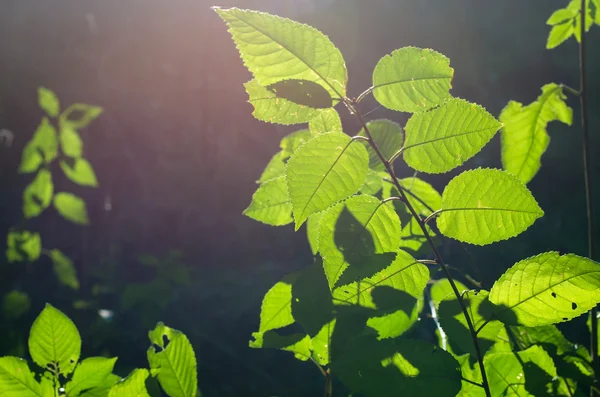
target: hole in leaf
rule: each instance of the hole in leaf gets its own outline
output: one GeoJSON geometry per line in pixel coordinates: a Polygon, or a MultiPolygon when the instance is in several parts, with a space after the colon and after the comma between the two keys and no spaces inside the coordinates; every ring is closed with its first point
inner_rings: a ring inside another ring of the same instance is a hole
{"type": "Polygon", "coordinates": [[[563,320],[566,321],[569,319],[565,317],[564,318],[563,316],[563,320]]]}
{"type": "Polygon", "coordinates": [[[572,309],[575,310],[576,310],[578,306],[577,305],[575,302],[572,302],[572,309]]]}
{"type": "Polygon", "coordinates": [[[155,353],[159,353],[164,349],[158,345],[153,343],[152,346],[155,352],[155,353]]]}
{"type": "Polygon", "coordinates": [[[170,341],[166,334],[163,334],[162,337],[164,348],[165,349],[167,348],[170,342],[170,341]]]}
{"type": "Polygon", "coordinates": [[[552,295],[555,299],[557,296],[555,292],[552,292],[552,295]]]}

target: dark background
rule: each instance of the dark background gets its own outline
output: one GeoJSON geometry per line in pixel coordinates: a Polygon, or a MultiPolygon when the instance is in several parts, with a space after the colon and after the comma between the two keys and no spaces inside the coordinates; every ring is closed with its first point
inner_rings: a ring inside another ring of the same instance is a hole
{"type": "MultiPolygon", "coordinates": [[[[349,72],[349,95],[357,95],[370,85],[372,71],[379,58],[397,48],[409,45],[432,48],[448,56],[455,71],[452,94],[481,104],[497,117],[510,98],[528,104],[539,95],[541,86],[552,81],[578,88],[577,47],[574,38],[553,51],[545,50],[548,15],[568,2],[559,0],[509,0],[498,2],[475,0],[269,0],[227,1],[217,4],[203,0],[0,0],[0,127],[14,132],[14,143],[0,147],[0,230],[6,231],[21,220],[21,193],[31,177],[17,174],[21,152],[44,114],[37,104],[37,86],[44,86],[56,92],[64,106],[77,101],[102,106],[105,112],[84,132],[85,154],[93,164],[100,182],[99,189],[76,189],[64,180],[56,183],[86,198],[92,225],[83,228],[69,224],[50,209],[28,226],[41,233],[44,247],[59,248],[75,261],[82,287],[75,292],[57,282],[47,259],[31,264],[7,264],[0,255],[0,295],[16,289],[31,296],[31,310],[18,320],[1,320],[0,355],[22,353],[31,321],[47,301],[69,314],[81,329],[84,356],[103,354],[119,355],[117,370],[122,375],[145,363],[146,331],[160,320],[187,333],[197,352],[200,388],[206,396],[304,396],[321,394],[321,377],[313,365],[295,361],[290,353],[248,349],[249,334],[257,329],[261,297],[284,274],[312,263],[304,232],[294,233],[292,227],[272,228],[241,216],[256,187],[255,180],[278,147],[279,138],[294,130],[255,121],[242,84],[250,79],[223,23],[209,7],[215,5],[258,9],[309,23],[328,35],[344,54],[349,72]],[[159,269],[141,264],[140,254],[159,257],[159,269]],[[100,308],[115,313],[108,322],[97,315],[100,308]],[[173,249],[182,252],[178,259],[167,259],[173,249]],[[164,276],[176,268],[179,276],[164,276]]],[[[574,127],[550,123],[551,143],[541,170],[529,186],[547,215],[518,238],[483,248],[448,242],[443,247],[447,260],[490,287],[495,279],[517,260],[547,250],[587,254],[578,100],[568,99],[574,110],[574,127]]],[[[593,137],[592,150],[598,153],[600,118],[600,28],[595,25],[589,35],[590,129],[593,137]]],[[[498,136],[480,154],[450,175],[422,176],[441,191],[449,179],[465,168],[500,165],[498,136]]],[[[407,116],[379,109],[371,99],[363,106],[374,118],[389,117],[404,124],[407,116]]],[[[582,317],[564,329],[571,338],[585,342],[587,335],[582,317]]],[[[347,133],[353,133],[360,128],[340,109],[347,133]]],[[[600,162],[593,158],[595,182],[600,174],[600,162]]],[[[399,177],[413,174],[403,165],[398,166],[399,177]]]]}

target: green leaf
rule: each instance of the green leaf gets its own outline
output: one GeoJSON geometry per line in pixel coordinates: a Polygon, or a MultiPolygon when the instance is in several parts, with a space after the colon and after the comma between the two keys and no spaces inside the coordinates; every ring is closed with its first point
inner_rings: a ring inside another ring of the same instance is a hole
{"type": "Polygon", "coordinates": [[[290,79],[288,80],[282,80],[265,87],[279,98],[286,99],[294,103],[301,105],[319,109],[330,109],[333,105],[333,101],[329,92],[321,85],[309,80],[290,79]]]}
{"type": "Polygon", "coordinates": [[[10,232],[7,236],[7,259],[9,263],[23,261],[33,262],[39,258],[42,250],[40,233],[34,233],[27,231],[17,231],[15,232],[10,232]]]}
{"type": "Polygon", "coordinates": [[[547,252],[518,262],[496,281],[490,292],[490,301],[499,307],[497,311],[500,320],[508,324],[532,326],[539,326],[567,321],[590,310],[600,302],[600,264],[589,259],[571,254],[561,255],[556,252],[547,252]]]}
{"type": "Polygon", "coordinates": [[[368,156],[363,144],[353,144],[352,139],[343,133],[335,132],[319,135],[299,148],[288,161],[285,174],[289,196],[291,200],[296,231],[312,213],[319,212],[357,192],[364,183],[368,168],[368,156]]]}
{"type": "Polygon", "coordinates": [[[255,220],[274,226],[280,226],[289,224],[293,220],[291,214],[292,210],[292,206],[288,196],[286,183],[283,176],[270,180],[262,184],[253,195],[251,204],[244,210],[243,214],[255,220]]]}
{"type": "Polygon", "coordinates": [[[562,9],[559,9],[554,12],[553,13],[546,22],[546,24],[552,26],[564,23],[573,19],[577,14],[577,10],[566,8],[562,9]]]}
{"type": "Polygon", "coordinates": [[[280,151],[273,156],[265,168],[260,178],[257,182],[259,183],[263,183],[276,178],[283,176],[285,171],[284,152],[280,151]]]}
{"type": "Polygon", "coordinates": [[[259,84],[256,80],[252,80],[244,84],[246,91],[249,96],[249,102],[254,106],[253,116],[257,119],[266,122],[287,125],[305,123],[319,115],[323,109],[317,109],[295,103],[283,98],[278,98],[275,94],[259,84]]]}
{"type": "Polygon", "coordinates": [[[408,331],[419,319],[419,315],[423,309],[424,303],[423,297],[419,296],[414,302],[410,300],[405,301],[402,305],[397,305],[404,307],[389,314],[385,314],[381,316],[372,317],[367,320],[367,326],[377,332],[377,339],[379,340],[398,337],[408,331]]]}
{"type": "Polygon", "coordinates": [[[35,379],[33,374],[30,370],[26,361],[20,358],[7,356],[8,357],[0,357],[0,390],[2,397],[50,397],[45,392],[42,387],[35,379]]]}
{"type": "Polygon", "coordinates": [[[145,382],[149,374],[148,369],[135,369],[128,377],[115,384],[112,387],[109,392],[108,397],[150,397],[146,388],[145,382]]]}
{"type": "Polygon", "coordinates": [[[250,342],[250,348],[262,348],[277,349],[294,353],[295,358],[302,361],[306,361],[311,358],[311,339],[308,335],[296,334],[281,336],[273,331],[270,331],[265,333],[257,332],[251,333],[255,340],[250,342]]]}
{"type": "Polygon", "coordinates": [[[17,290],[13,290],[4,295],[2,303],[2,311],[4,318],[10,320],[19,318],[26,314],[31,308],[31,300],[29,296],[25,293],[21,291],[17,290]]]}
{"type": "MultiPolygon", "coordinates": [[[[463,302],[466,307],[474,327],[477,332],[481,353],[485,354],[494,344],[510,340],[503,324],[497,320],[493,320],[493,306],[488,299],[488,292],[483,290],[478,292],[470,291],[463,293],[463,302]]],[[[452,347],[452,351],[458,354],[469,353],[473,358],[477,356],[466,320],[456,296],[453,294],[447,296],[439,305],[439,320],[444,331],[445,332],[452,347]]]]}
{"type": "MultiPolygon", "coordinates": [[[[451,287],[450,283],[448,279],[444,278],[444,279],[435,280],[432,285],[430,291],[430,295],[431,299],[434,304],[435,308],[438,309],[441,302],[446,299],[447,300],[455,299],[455,295],[451,287]]],[[[457,280],[453,280],[459,292],[459,293],[470,290],[464,284],[457,280]]]]}
{"type": "Polygon", "coordinates": [[[265,295],[262,302],[260,317],[259,333],[264,333],[268,331],[285,327],[294,323],[294,318],[292,314],[292,308],[291,304],[292,298],[292,284],[287,280],[276,283],[265,295]]]}
{"type": "Polygon", "coordinates": [[[556,369],[551,358],[543,348],[539,346],[534,346],[526,350],[515,353],[511,352],[491,354],[484,356],[484,362],[492,397],[500,397],[517,396],[519,397],[548,395],[547,390],[547,386],[556,375],[556,369]]]}
{"type": "MultiPolygon", "coordinates": [[[[404,142],[404,134],[400,125],[390,120],[384,119],[369,121],[367,127],[374,141],[384,158],[388,160],[401,148],[404,142]]],[[[374,150],[368,142],[362,141],[369,154],[369,166],[372,170],[379,171],[385,171],[385,167],[374,150]]],[[[358,135],[367,137],[367,134],[363,128],[358,135]]]]}
{"type": "Polygon", "coordinates": [[[76,130],[87,127],[90,123],[102,114],[103,108],[100,107],[82,103],[75,103],[70,106],[61,114],[60,119],[61,127],[67,127],[76,130]]]}
{"type": "Polygon", "coordinates": [[[198,392],[197,381],[197,364],[195,355],[192,347],[187,337],[181,332],[166,326],[162,323],[158,323],[155,329],[149,332],[149,338],[152,345],[148,350],[148,358],[152,375],[157,377],[162,388],[169,397],[196,397],[198,392]]]}
{"type": "Polygon", "coordinates": [[[311,344],[312,356],[320,365],[324,366],[329,364],[331,356],[330,354],[330,350],[332,342],[332,336],[334,332],[336,323],[336,319],[335,318],[324,325],[321,329],[311,340],[311,344]]]}
{"type": "Polygon", "coordinates": [[[427,112],[417,113],[410,118],[405,126],[406,134],[406,139],[403,150],[404,160],[413,169],[428,173],[443,173],[449,171],[462,164],[480,151],[490,140],[502,125],[490,114],[481,107],[458,98],[448,100],[440,106],[427,112]]]}
{"type": "Polygon", "coordinates": [[[76,367],[71,380],[65,385],[65,395],[68,397],[77,397],[84,391],[102,386],[112,372],[117,358],[92,357],[84,360],[76,367]]]}
{"type": "Polygon", "coordinates": [[[284,159],[291,157],[294,152],[301,146],[311,140],[315,136],[307,129],[302,129],[304,130],[299,130],[292,133],[283,138],[280,143],[281,152],[284,159]]]}
{"type": "Polygon", "coordinates": [[[440,104],[450,96],[449,92],[454,71],[449,65],[450,60],[442,54],[429,49],[423,49],[412,47],[406,47],[394,51],[390,54],[383,57],[376,66],[373,75],[373,95],[378,102],[385,107],[392,110],[407,112],[417,112],[426,110],[440,104]]]}
{"type": "Polygon", "coordinates": [[[54,92],[44,87],[38,87],[38,104],[49,116],[54,117],[58,117],[60,110],[60,104],[58,98],[54,92]]]}
{"type": "Polygon", "coordinates": [[[534,223],[536,219],[545,215],[525,185],[511,174],[497,169],[478,169],[464,172],[450,181],[443,192],[442,199],[441,212],[437,220],[437,226],[442,234],[460,241],[478,245],[484,245],[514,237],[524,231],[534,223]]]}
{"type": "Polygon", "coordinates": [[[319,213],[315,213],[310,216],[307,221],[307,236],[310,247],[313,255],[316,255],[319,250],[318,244],[319,228],[321,218],[324,213],[320,212],[319,213]]]}
{"type": "Polygon", "coordinates": [[[46,169],[41,169],[31,183],[23,190],[23,211],[25,218],[32,218],[41,214],[51,203],[54,190],[54,186],[52,180],[52,175],[50,171],[46,169]]]}
{"type": "Polygon", "coordinates": [[[32,326],[28,342],[30,354],[34,362],[44,369],[50,364],[58,366],[61,375],[67,375],[72,372],[80,356],[81,346],[81,339],[78,330],[72,321],[63,313],[49,304],[46,304],[45,308],[36,319],[32,326]]]}
{"type": "Polygon", "coordinates": [[[58,155],[58,140],[56,130],[47,118],[43,117],[31,140],[26,145],[24,149],[19,170],[20,173],[29,173],[37,171],[42,164],[50,164],[58,155]]]}
{"type": "Polygon", "coordinates": [[[382,256],[382,254],[396,253],[399,244],[400,232],[400,222],[391,202],[383,203],[375,197],[364,195],[357,195],[328,209],[322,216],[319,227],[319,251],[323,259],[325,272],[330,288],[352,282],[372,275],[392,262],[393,257],[382,256]],[[377,269],[374,265],[370,267],[365,264],[377,259],[376,254],[384,267],[377,269]],[[350,277],[342,279],[343,273],[354,264],[356,272],[352,272],[350,277]],[[359,276],[354,280],[357,271],[359,276]]]}
{"type": "Polygon", "coordinates": [[[309,122],[309,129],[313,135],[319,135],[324,133],[333,132],[343,132],[341,119],[338,113],[335,109],[328,109],[320,112],[313,118],[309,122]]]}
{"type": "Polygon", "coordinates": [[[214,9],[227,24],[232,37],[246,66],[260,85],[267,86],[287,79],[306,80],[319,84],[328,91],[331,97],[338,100],[346,95],[347,70],[341,53],[324,34],[309,26],[284,18],[260,12],[235,8],[223,9],[214,7],[214,9]]]}
{"type": "Polygon", "coordinates": [[[510,101],[501,113],[500,119],[504,124],[502,131],[502,161],[504,169],[516,175],[523,183],[527,183],[535,176],[541,165],[541,157],[546,150],[550,140],[547,131],[547,124],[552,121],[560,121],[568,125],[572,124],[572,109],[564,102],[566,98],[560,85],[552,83],[544,86],[541,94],[536,101],[524,107],[520,102],[510,101]]]}
{"type": "Polygon", "coordinates": [[[571,20],[564,23],[553,26],[549,34],[546,44],[546,49],[552,49],[557,47],[564,42],[570,38],[574,33],[574,26],[571,20]]]}
{"type": "Polygon", "coordinates": [[[65,285],[75,290],[79,289],[79,282],[77,276],[76,270],[71,259],[64,255],[61,251],[55,249],[51,250],[49,255],[53,263],[53,269],[55,274],[60,282],[65,285]]]}
{"type": "Polygon", "coordinates": [[[483,388],[473,384],[471,381],[482,385],[482,380],[481,371],[478,365],[476,364],[472,367],[469,353],[458,357],[455,357],[460,364],[461,371],[463,380],[461,390],[457,397],[485,397],[485,392],[483,388]],[[465,378],[471,382],[464,381],[465,378]]]}
{"type": "Polygon", "coordinates": [[[89,223],[85,200],[68,192],[58,192],[54,198],[54,206],[61,215],[66,219],[76,224],[85,225],[89,223]]]}
{"type": "Polygon", "coordinates": [[[82,158],[78,158],[74,160],[73,167],[67,161],[63,160],[60,161],[60,166],[63,171],[67,177],[73,182],[79,185],[85,186],[96,187],[98,186],[98,182],[95,173],[91,164],[86,160],[82,158]]]}
{"type": "Polygon", "coordinates": [[[410,177],[399,180],[401,186],[407,194],[406,195],[409,202],[418,214],[425,216],[429,216],[432,212],[441,208],[442,203],[442,199],[440,194],[431,184],[416,177],[410,177]]]}
{"type": "MultiPolygon", "coordinates": [[[[572,0],[568,7],[571,8],[576,8],[577,14],[573,21],[575,21],[574,28],[574,35],[577,41],[577,42],[581,42],[581,12],[580,14],[581,6],[581,0],[572,0]]],[[[592,11],[590,5],[590,0],[586,0],[586,26],[585,31],[588,32],[593,24],[594,22],[594,16],[592,15],[592,11]]]]}
{"type": "Polygon", "coordinates": [[[332,370],[353,393],[361,393],[368,397],[396,397],[400,394],[408,396],[420,396],[455,397],[461,386],[461,375],[458,363],[450,354],[425,341],[404,339],[387,339],[382,341],[366,338],[357,339],[341,356],[335,358],[332,364],[332,370]]]}
{"type": "Polygon", "coordinates": [[[83,152],[83,142],[78,132],[73,128],[65,126],[61,126],[59,137],[60,142],[62,151],[64,155],[69,157],[78,158],[82,156],[83,152]]]}
{"type": "Polygon", "coordinates": [[[376,172],[371,169],[369,169],[364,183],[360,190],[361,193],[369,195],[375,195],[382,189],[383,185],[383,179],[380,174],[376,172]]]}
{"type": "Polygon", "coordinates": [[[120,377],[114,374],[109,374],[102,384],[97,387],[84,391],[80,395],[80,397],[107,397],[109,393],[112,386],[121,381],[120,377]]]}

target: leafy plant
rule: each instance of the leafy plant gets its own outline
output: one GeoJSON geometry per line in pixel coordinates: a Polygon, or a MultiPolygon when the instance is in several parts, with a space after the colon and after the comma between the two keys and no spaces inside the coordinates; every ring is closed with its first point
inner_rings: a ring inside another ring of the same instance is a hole
{"type": "Polygon", "coordinates": [[[96,175],[90,162],[84,157],[83,140],[79,131],[86,127],[103,112],[102,108],[81,103],[72,104],[62,112],[59,100],[54,92],[44,87],[38,87],[38,105],[46,112],[32,138],[24,147],[19,172],[23,174],[35,173],[33,180],[23,191],[23,221],[9,231],[7,238],[7,250],[6,255],[8,262],[33,262],[39,259],[42,254],[47,255],[52,261],[55,274],[61,283],[73,289],[79,289],[79,283],[74,265],[71,259],[59,250],[55,249],[50,250],[42,249],[41,234],[26,230],[26,221],[39,216],[52,205],[63,218],[78,225],[85,225],[89,223],[87,208],[84,200],[73,193],[55,191],[52,169],[57,162],[65,177],[75,184],[85,187],[97,187],[98,183],[96,175]]]}
{"type": "Polygon", "coordinates": [[[10,397],[49,397],[63,395],[70,397],[126,397],[149,396],[145,383],[150,376],[155,378],[169,397],[197,397],[201,396],[197,386],[196,359],[191,345],[184,334],[160,323],[149,334],[150,345],[148,352],[149,369],[136,368],[124,379],[112,372],[118,358],[92,357],[81,360],[82,341],[75,324],[62,312],[48,304],[32,324],[28,342],[31,359],[39,368],[42,374],[36,375],[38,371],[32,371],[26,361],[20,358],[10,356],[0,357],[0,395],[10,397]]]}
{"type": "MultiPolygon", "coordinates": [[[[259,328],[249,346],[256,348],[275,348],[291,352],[301,361],[313,361],[325,378],[325,396],[332,396],[332,374],[354,393],[380,397],[399,395],[473,396],[538,395],[572,396],[593,384],[596,344],[591,352],[566,340],[554,325],[583,314],[600,302],[600,266],[591,250],[588,258],[549,251],[516,263],[488,290],[469,290],[455,281],[438,248],[436,233],[469,244],[486,245],[520,235],[545,214],[525,184],[535,175],[548,142],[546,125],[555,119],[571,125],[573,113],[564,101],[563,85],[547,84],[537,102],[527,106],[512,101],[497,120],[480,106],[450,95],[454,71],[448,58],[434,50],[409,47],[398,49],[380,59],[373,73],[373,85],[355,98],[346,95],[347,73],[343,55],[325,35],[308,25],[253,10],[213,8],[227,25],[242,59],[254,78],[245,85],[257,120],[287,125],[308,123],[308,127],[286,136],[258,181],[259,186],[244,214],[267,225],[280,226],[293,223],[296,231],[306,224],[306,231],[316,263],[281,280],[268,291],[263,300],[259,328]],[[465,164],[502,129],[502,158],[505,170],[480,168],[462,172],[448,183],[441,196],[431,185],[416,176],[399,179],[394,164],[401,156],[409,167],[426,174],[445,173],[465,164]],[[390,120],[367,121],[359,105],[370,93],[384,108],[412,114],[404,128],[390,120]],[[413,329],[427,301],[440,338],[440,346],[418,339],[413,329]],[[353,135],[344,133],[336,107],[341,104],[355,117],[359,126],[353,135]],[[440,269],[446,278],[430,283],[430,267],[440,269]],[[415,259],[426,251],[433,259],[415,259]]],[[[549,49],[573,35],[584,44],[584,33],[600,13],[599,1],[572,1],[567,8],[556,12],[547,23],[554,26],[548,42],[549,49]]],[[[582,76],[581,101],[585,109],[585,81],[582,76]]]]}

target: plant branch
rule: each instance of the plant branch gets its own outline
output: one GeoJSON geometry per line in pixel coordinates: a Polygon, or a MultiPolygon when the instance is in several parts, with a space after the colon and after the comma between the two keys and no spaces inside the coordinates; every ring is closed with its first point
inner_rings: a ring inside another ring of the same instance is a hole
{"type": "MultiPolygon", "coordinates": [[[[588,231],[588,255],[590,259],[597,260],[596,255],[596,240],[594,224],[595,218],[592,197],[592,184],[590,158],[590,138],[588,128],[588,118],[586,77],[586,23],[587,9],[586,0],[581,0],[581,6],[580,13],[581,23],[579,51],[580,91],[579,92],[583,141],[583,158],[587,215],[588,231]]],[[[590,349],[593,369],[596,374],[596,382],[598,382],[598,376],[600,368],[598,353],[598,307],[592,309],[591,314],[591,328],[590,349]]],[[[592,397],[596,394],[592,387],[589,392],[592,397]]]]}
{"type": "Polygon", "coordinates": [[[476,333],[473,324],[461,295],[448,268],[445,264],[438,249],[435,245],[432,238],[427,229],[425,224],[409,201],[407,200],[406,195],[396,176],[391,162],[385,158],[375,143],[369,130],[362,114],[355,109],[354,104],[347,99],[343,100],[350,111],[350,112],[356,116],[370,141],[371,146],[385,167],[392,180],[392,182],[398,190],[401,198],[405,201],[405,205],[418,223],[434,254],[437,262],[442,269],[451,286],[453,291],[456,296],[466,320],[475,349],[478,363],[482,374],[482,383],[487,397],[492,397],[483,362],[483,357],[476,333]]]}

